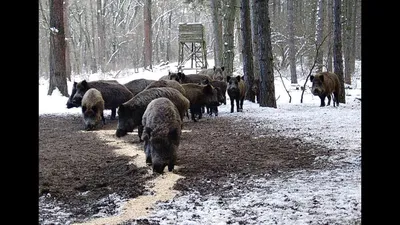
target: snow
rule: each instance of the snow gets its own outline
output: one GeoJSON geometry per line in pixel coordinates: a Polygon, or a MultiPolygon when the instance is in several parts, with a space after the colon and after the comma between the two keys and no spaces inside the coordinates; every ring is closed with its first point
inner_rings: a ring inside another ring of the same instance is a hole
{"type": "MultiPolygon", "coordinates": [[[[244,101],[244,113],[230,113],[230,104],[222,105],[219,109],[219,116],[228,117],[234,120],[244,120],[256,124],[260,128],[265,126],[276,131],[274,135],[296,137],[325,147],[326,151],[335,152],[315,160],[327,160],[335,164],[334,168],[314,171],[304,170],[286,173],[276,178],[266,179],[253,179],[248,181],[249,188],[245,190],[233,190],[238,194],[233,197],[201,196],[197,193],[176,196],[173,200],[158,203],[148,218],[157,221],[161,224],[277,224],[361,224],[361,102],[355,98],[361,98],[361,62],[356,63],[356,75],[351,89],[346,89],[346,103],[335,107],[331,106],[319,107],[320,99],[310,93],[309,87],[312,83],[307,82],[307,87],[303,97],[303,103],[300,104],[301,90],[295,90],[294,86],[290,84],[290,74],[280,71],[287,78],[283,78],[286,87],[289,88],[292,99],[291,103],[278,75],[275,80],[275,94],[277,99],[277,108],[261,107],[257,104],[248,101],[244,101]]],[[[139,73],[128,70],[106,74],[96,74],[75,75],[72,82],[68,81],[68,89],[70,94],[73,81],[107,79],[115,79],[122,84],[134,79],[143,78],[156,80],[170,71],[176,71],[177,62],[168,65],[161,67],[156,66],[152,71],[140,69],[139,73]]],[[[57,89],[51,96],[47,96],[48,80],[39,79],[39,114],[80,114],[80,108],[66,109],[67,97],[63,97],[57,89]]],[[[304,79],[299,78],[299,85],[304,85],[304,79]]],[[[213,59],[208,64],[213,67],[213,59]]],[[[184,73],[195,73],[190,71],[185,70],[184,73]]]]}

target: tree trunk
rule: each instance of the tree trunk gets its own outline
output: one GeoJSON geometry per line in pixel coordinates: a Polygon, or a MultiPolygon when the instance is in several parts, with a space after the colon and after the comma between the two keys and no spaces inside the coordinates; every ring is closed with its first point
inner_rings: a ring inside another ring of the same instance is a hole
{"type": "Polygon", "coordinates": [[[224,62],[223,64],[225,68],[226,74],[228,76],[232,76],[233,69],[234,49],[235,48],[234,43],[234,31],[235,13],[236,9],[235,6],[236,0],[226,0],[224,1],[225,5],[224,29],[223,37],[224,45],[224,53],[223,51],[224,56],[223,60],[224,62]]]}
{"type": "Polygon", "coordinates": [[[67,85],[66,69],[65,54],[65,38],[63,18],[63,0],[51,0],[50,3],[50,63],[50,80],[48,92],[48,95],[52,95],[54,89],[57,88],[63,96],[69,97],[67,85]]]}
{"type": "Polygon", "coordinates": [[[341,0],[334,0],[334,41],[333,52],[334,60],[333,58],[334,64],[334,73],[338,75],[340,83],[340,87],[339,100],[340,103],[345,103],[345,95],[344,82],[343,69],[342,48],[341,32],[342,32],[341,26],[341,22],[340,18],[341,14],[341,0]]]}
{"type": "Polygon", "coordinates": [[[355,22],[354,24],[356,9],[356,4],[352,4],[357,1],[350,0],[346,0],[345,3],[346,10],[345,8],[346,21],[344,25],[343,34],[345,40],[344,45],[344,52],[345,64],[344,62],[345,70],[345,83],[351,85],[351,78],[354,71],[355,65],[355,46],[354,48],[355,42],[355,22]]]}
{"type": "MultiPolygon", "coordinates": [[[[318,9],[317,26],[316,31],[317,29],[316,36],[316,42],[317,46],[322,46],[321,45],[322,41],[323,41],[324,21],[324,12],[325,0],[319,0],[318,5],[318,9]]],[[[320,47],[318,52],[318,54],[316,60],[316,72],[322,72],[323,66],[323,49],[324,48],[320,47]]]]}
{"type": "Polygon", "coordinates": [[[253,60],[253,66],[254,78],[259,80],[260,78],[260,63],[258,51],[259,50],[258,39],[258,27],[257,29],[258,23],[258,15],[256,14],[257,10],[256,11],[254,1],[250,1],[251,9],[250,8],[251,20],[251,24],[252,40],[253,60]]]}
{"type": "Polygon", "coordinates": [[[63,6],[64,8],[64,13],[63,13],[65,36],[66,39],[65,44],[65,52],[66,72],[66,76],[69,81],[71,81],[71,70],[70,53],[70,49],[69,44],[70,46],[70,41],[69,22],[68,18],[69,12],[69,0],[64,0],[64,2],[65,2],[63,6]]]}
{"type": "Polygon", "coordinates": [[[289,59],[291,78],[291,82],[292,84],[296,84],[298,83],[297,79],[296,68],[296,53],[294,35],[295,35],[294,24],[294,17],[293,19],[294,14],[293,10],[294,10],[293,6],[294,0],[288,0],[287,4],[288,14],[288,19],[289,39],[289,59]]]}
{"type": "Polygon", "coordinates": [[[172,9],[169,13],[168,24],[168,33],[167,42],[167,46],[166,61],[169,62],[170,60],[171,44],[170,45],[171,39],[171,32],[172,16],[172,9]]]}
{"type": "MultiPolygon", "coordinates": [[[[237,57],[239,65],[243,63],[243,60],[241,56],[243,44],[241,25],[241,19],[240,21],[241,11],[239,7],[235,7],[235,28],[236,26],[235,33],[235,41],[234,39],[235,46],[238,46],[235,49],[235,55],[237,55],[240,57],[237,57]]],[[[236,0],[235,6],[240,6],[241,2],[241,0],[236,0]]],[[[251,38],[251,34],[250,32],[250,36],[251,38]]],[[[248,1],[250,0],[246,0],[248,1]]]]}
{"type": "Polygon", "coordinates": [[[105,8],[104,10],[105,1],[103,5],[102,2],[102,0],[97,0],[97,21],[98,41],[99,47],[98,45],[99,54],[99,58],[98,63],[99,61],[99,67],[100,71],[104,72],[105,70],[105,64],[106,60],[105,51],[105,29],[104,18],[105,8]]]}
{"type": "Polygon", "coordinates": [[[268,8],[268,4],[269,0],[253,0],[256,8],[258,12],[255,13],[259,15],[259,21],[264,21],[259,23],[258,24],[259,49],[260,65],[260,107],[271,107],[276,108],[275,87],[274,82],[273,59],[271,41],[271,32],[269,15],[268,8]]]}
{"type": "MultiPolygon", "coordinates": [[[[252,37],[250,17],[250,9],[249,0],[241,0],[241,28],[243,41],[241,47],[242,51],[243,65],[243,70],[245,81],[246,87],[252,87],[254,82],[253,63],[252,37]]],[[[247,88],[246,92],[245,99],[255,103],[255,94],[251,88],[247,88]]]]}
{"type": "Polygon", "coordinates": [[[144,68],[147,69],[152,70],[152,31],[151,27],[152,23],[151,14],[151,0],[145,0],[144,9],[143,7],[144,13],[144,17],[143,15],[144,24],[143,22],[144,28],[144,68]]]}
{"type": "Polygon", "coordinates": [[[213,33],[215,39],[214,46],[214,66],[219,67],[223,66],[222,63],[223,44],[222,43],[222,22],[220,14],[220,0],[211,0],[212,21],[213,33]]]}
{"type": "MultiPolygon", "coordinates": [[[[97,41],[97,39],[95,35],[95,23],[94,13],[92,13],[91,20],[91,25],[92,29],[91,31],[92,37],[91,39],[93,51],[92,52],[91,69],[92,73],[97,72],[97,65],[96,58],[98,57],[96,45],[97,41]]],[[[93,5],[92,1],[90,1],[90,8],[91,12],[94,12],[93,5]]]]}
{"type": "Polygon", "coordinates": [[[333,58],[332,54],[333,42],[333,34],[332,36],[333,30],[333,0],[327,0],[327,22],[328,28],[327,30],[330,34],[328,38],[327,47],[327,71],[332,72],[333,70],[332,66],[333,62],[332,63],[333,58]]]}

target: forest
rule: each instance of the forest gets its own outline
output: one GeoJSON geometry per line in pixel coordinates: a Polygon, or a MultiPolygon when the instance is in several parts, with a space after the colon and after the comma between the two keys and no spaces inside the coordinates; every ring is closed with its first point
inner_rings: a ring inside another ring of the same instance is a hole
{"type": "MultiPolygon", "coordinates": [[[[288,70],[292,84],[297,84],[297,77],[306,77],[315,72],[331,71],[337,74],[341,81],[342,90],[339,96],[340,102],[345,102],[344,85],[352,83],[356,60],[361,60],[361,0],[304,0],[300,1],[288,0],[254,1],[238,0],[162,0],[158,1],[144,0],[93,0],[89,1],[71,0],[39,0],[39,77],[50,78],[49,96],[56,86],[64,96],[69,96],[66,81],[76,74],[88,74],[96,72],[116,74],[123,69],[134,69],[139,73],[139,68],[151,71],[153,66],[179,61],[179,23],[201,23],[204,27],[205,51],[209,59],[214,59],[214,66],[224,66],[228,76],[237,69],[246,79],[246,85],[251,87],[255,79],[261,79],[260,88],[261,99],[260,106],[276,107],[275,98],[273,94],[273,77],[281,75],[281,71],[288,70]]],[[[245,98],[254,102],[254,93],[249,89],[245,98]]]]}

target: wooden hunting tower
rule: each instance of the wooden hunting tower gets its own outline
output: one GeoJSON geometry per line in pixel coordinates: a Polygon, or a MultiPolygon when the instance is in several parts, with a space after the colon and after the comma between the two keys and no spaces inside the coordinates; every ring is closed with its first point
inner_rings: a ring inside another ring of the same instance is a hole
{"type": "Polygon", "coordinates": [[[200,69],[206,68],[208,67],[206,55],[207,55],[206,49],[206,45],[203,25],[200,23],[179,23],[179,52],[178,67],[178,71],[182,71],[184,68],[184,66],[188,60],[191,60],[191,68],[200,69]]]}

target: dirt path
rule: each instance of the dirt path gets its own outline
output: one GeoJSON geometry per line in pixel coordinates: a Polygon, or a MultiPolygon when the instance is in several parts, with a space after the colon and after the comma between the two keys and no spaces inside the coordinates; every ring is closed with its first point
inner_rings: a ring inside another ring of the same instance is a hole
{"type": "Polygon", "coordinates": [[[85,224],[117,224],[146,215],[156,201],[164,201],[172,198],[178,193],[197,191],[201,194],[228,195],[233,185],[240,188],[247,188],[244,182],[228,185],[226,181],[233,176],[241,180],[256,177],[271,177],[286,171],[324,166],[312,164],[318,153],[319,146],[312,146],[298,139],[268,136],[269,130],[254,129],[255,125],[247,121],[238,123],[227,117],[205,117],[199,122],[185,121],[178,157],[176,171],[162,175],[149,174],[150,168],[145,165],[144,155],[136,133],[132,133],[121,139],[114,137],[117,121],[108,120],[106,125],[99,131],[90,132],[82,131],[82,121],[79,115],[58,116],[50,115],[40,115],[39,120],[39,188],[41,196],[46,196],[39,206],[41,224],[50,221],[65,223],[91,222],[85,224]],[[65,212],[67,216],[62,217],[47,209],[51,207],[54,198],[65,212]],[[131,199],[120,208],[117,199],[131,199]],[[120,198],[109,198],[116,193],[120,198]],[[133,210],[126,210],[127,208],[141,206],[133,210]],[[90,218],[100,216],[108,218],[90,218]]]}

